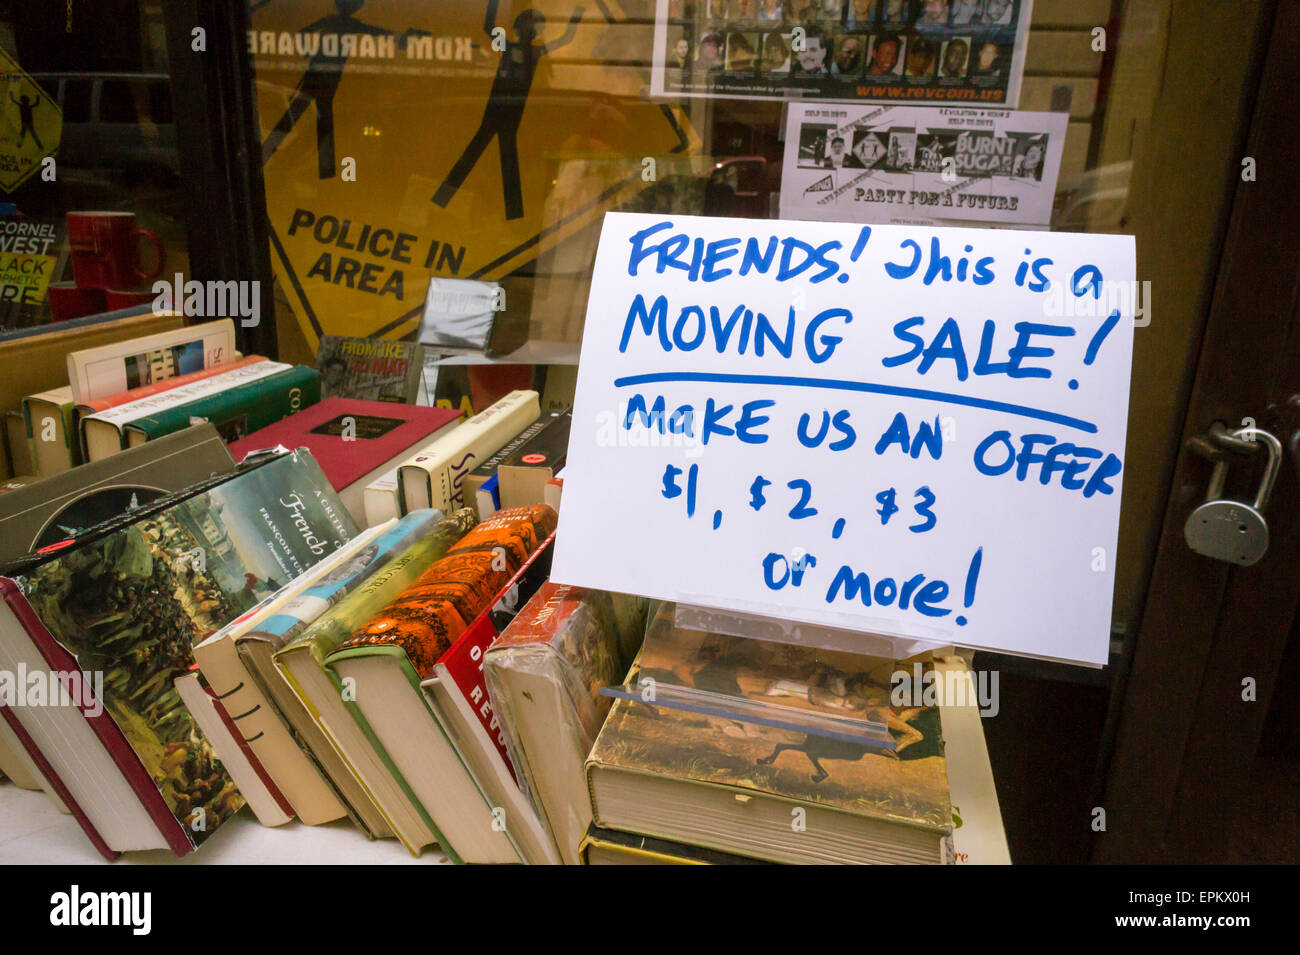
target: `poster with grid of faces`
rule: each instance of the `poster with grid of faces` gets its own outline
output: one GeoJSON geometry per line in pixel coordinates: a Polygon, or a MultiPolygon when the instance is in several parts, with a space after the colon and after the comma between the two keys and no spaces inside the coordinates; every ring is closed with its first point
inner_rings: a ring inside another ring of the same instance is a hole
{"type": "Polygon", "coordinates": [[[738,98],[984,104],[1015,108],[1018,98],[1033,0],[658,0],[652,92],[659,96],[719,96],[738,98]]]}

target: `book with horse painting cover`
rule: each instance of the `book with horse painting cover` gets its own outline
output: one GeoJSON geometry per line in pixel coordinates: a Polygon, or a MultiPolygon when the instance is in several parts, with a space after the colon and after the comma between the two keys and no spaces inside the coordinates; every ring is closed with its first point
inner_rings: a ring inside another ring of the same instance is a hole
{"type": "Polygon", "coordinates": [[[952,824],[940,716],[936,706],[891,706],[890,660],[678,628],[674,623],[675,604],[658,606],[642,652],[624,684],[642,692],[615,699],[586,764],[595,825],[769,861],[793,863],[942,863],[952,824]],[[735,710],[675,705],[693,695],[713,694],[745,703],[735,710]],[[884,721],[890,738],[886,745],[870,738],[869,729],[884,721]],[[869,732],[861,739],[852,738],[853,721],[869,732]]]}

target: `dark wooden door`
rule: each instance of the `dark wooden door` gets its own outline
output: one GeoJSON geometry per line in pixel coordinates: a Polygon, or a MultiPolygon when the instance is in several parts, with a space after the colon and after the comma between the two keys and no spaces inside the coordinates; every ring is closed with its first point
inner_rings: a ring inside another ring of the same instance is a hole
{"type": "MultiPolygon", "coordinates": [[[[1253,567],[1240,567],[1198,556],[1184,543],[1183,522],[1204,497],[1213,464],[1185,445],[1176,463],[1144,609],[1113,703],[1113,748],[1105,769],[1106,828],[1097,841],[1096,861],[1185,862],[1247,861],[1230,844],[1235,822],[1244,818],[1265,829],[1262,838],[1294,838],[1284,819],[1295,816],[1300,792],[1262,792],[1256,774],[1272,709],[1274,733],[1295,715],[1296,687],[1281,685],[1300,600],[1300,460],[1286,454],[1266,515],[1270,531],[1269,552],[1253,567]]],[[[1288,445],[1300,430],[1300,183],[1294,160],[1300,153],[1300,63],[1293,46],[1300,33],[1300,2],[1282,0],[1276,7],[1241,169],[1254,174],[1238,181],[1184,429],[1184,441],[1206,432],[1216,420],[1237,429],[1249,418],[1288,445]]],[[[1230,457],[1228,492],[1249,499],[1263,470],[1264,447],[1251,454],[1230,457]]],[[[1196,149],[1194,131],[1189,130],[1188,147],[1196,149]]]]}

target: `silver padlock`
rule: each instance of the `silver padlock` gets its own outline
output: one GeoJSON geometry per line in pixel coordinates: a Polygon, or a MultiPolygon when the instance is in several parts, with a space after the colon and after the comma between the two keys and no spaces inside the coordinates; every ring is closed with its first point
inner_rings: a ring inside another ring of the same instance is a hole
{"type": "Polygon", "coordinates": [[[1248,567],[1258,562],[1267,551],[1269,540],[1268,526],[1263,513],[1270,497],[1279,472],[1282,456],[1281,444],[1276,437],[1262,429],[1250,427],[1236,430],[1234,437],[1261,441],[1267,450],[1267,462],[1264,475],[1253,502],[1249,504],[1229,499],[1218,499],[1222,493],[1228,466],[1226,458],[1216,462],[1207,491],[1206,501],[1192,512],[1184,526],[1185,539],[1192,550],[1204,556],[1248,567]]]}

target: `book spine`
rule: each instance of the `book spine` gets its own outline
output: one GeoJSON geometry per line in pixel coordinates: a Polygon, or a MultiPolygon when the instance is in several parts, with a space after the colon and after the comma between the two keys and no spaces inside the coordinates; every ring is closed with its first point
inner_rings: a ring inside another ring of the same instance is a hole
{"type": "Polygon", "coordinates": [[[237,385],[280,374],[294,367],[283,363],[266,361],[232,369],[223,366],[222,373],[120,404],[90,415],[83,415],[81,421],[93,420],[104,421],[120,429],[135,420],[223,392],[237,385]]]}
{"type": "Polygon", "coordinates": [[[156,382],[110,396],[85,401],[75,406],[76,415],[81,416],[96,414],[118,406],[130,403],[179,388],[245,367],[267,361],[266,357],[253,355],[219,365],[156,382]]]}
{"type": "Polygon", "coordinates": [[[307,366],[298,366],[265,379],[242,384],[202,399],[162,411],[133,421],[126,426],[127,430],[141,433],[152,439],[183,429],[196,418],[210,421],[218,427],[243,416],[245,421],[243,431],[247,433],[262,428],[317,402],[320,391],[320,374],[307,366]]]}
{"type": "MultiPolygon", "coordinates": [[[[84,718],[141,802],[171,849],[178,856],[188,854],[194,847],[184,829],[174,817],[152,779],[102,701],[97,701],[74,657],[52,635],[32,608],[15,580],[0,575],[0,592],[52,672],[60,674],[66,685],[81,684],[72,693],[88,709],[98,703],[99,714],[92,716],[83,709],[84,718]]],[[[26,734],[15,729],[52,786],[57,776],[26,734]]],[[[81,812],[60,782],[56,790],[71,811],[81,812]]],[[[84,826],[88,834],[95,833],[87,820],[84,826]]],[[[103,839],[95,834],[90,836],[100,846],[103,839]]]]}
{"type": "Polygon", "coordinates": [[[550,416],[546,418],[540,418],[529,425],[503,446],[495,453],[486,459],[472,471],[471,475],[481,477],[484,481],[495,475],[497,468],[520,448],[549,425],[550,416]]]}
{"type": "Polygon", "coordinates": [[[483,457],[490,456],[522,429],[537,418],[540,412],[538,394],[533,391],[517,391],[509,394],[490,407],[424,448],[398,468],[399,504],[405,511],[411,498],[407,483],[422,484],[430,506],[445,510],[465,506],[461,481],[483,457]]]}
{"type": "Polygon", "coordinates": [[[484,654],[498,634],[486,611],[472,624],[435,666],[435,670],[443,670],[450,679],[441,682],[448,691],[458,694],[477,718],[511,776],[517,781],[518,776],[507,749],[507,739],[499,717],[492,706],[483,669],[484,654]]]}

